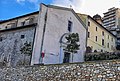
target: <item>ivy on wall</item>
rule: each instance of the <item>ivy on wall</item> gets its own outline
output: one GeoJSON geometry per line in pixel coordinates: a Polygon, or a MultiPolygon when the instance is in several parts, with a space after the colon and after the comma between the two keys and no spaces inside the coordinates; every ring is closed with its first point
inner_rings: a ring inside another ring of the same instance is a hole
{"type": "MultiPolygon", "coordinates": [[[[22,61],[22,60],[20,61],[19,65],[29,65],[30,64],[30,60],[29,61],[27,60],[28,59],[28,57],[26,58],[26,55],[31,57],[32,56],[32,43],[31,42],[28,42],[26,41],[23,46],[20,50],[21,51],[21,54],[24,54],[24,60],[22,61]]],[[[29,59],[30,59],[30,58],[29,59]]]]}
{"type": "Polygon", "coordinates": [[[70,34],[69,35],[65,37],[67,41],[67,43],[66,41],[67,45],[64,50],[65,51],[71,53],[72,53],[72,62],[73,60],[73,54],[78,52],[76,51],[79,50],[79,46],[81,46],[77,43],[79,43],[79,34],[77,33],[72,33],[70,34]]]}
{"type": "Polygon", "coordinates": [[[31,55],[32,53],[32,46],[31,42],[27,42],[27,40],[24,44],[24,46],[20,49],[22,50],[20,50],[22,54],[24,54],[31,55]]]}

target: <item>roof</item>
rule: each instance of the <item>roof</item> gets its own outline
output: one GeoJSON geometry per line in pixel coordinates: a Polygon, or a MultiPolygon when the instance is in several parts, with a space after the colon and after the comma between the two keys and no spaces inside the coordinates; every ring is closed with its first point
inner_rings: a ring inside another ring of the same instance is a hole
{"type": "Polygon", "coordinates": [[[99,25],[108,32],[115,37],[116,37],[116,36],[103,26],[95,20],[89,15],[85,14],[77,13],[78,15],[82,15],[86,16],[90,18],[96,23],[99,25]]]}
{"type": "Polygon", "coordinates": [[[93,16],[93,19],[101,19],[101,16],[98,14],[97,14],[93,16]]]}
{"type": "MultiPolygon", "coordinates": [[[[86,25],[85,24],[75,12],[74,10],[70,8],[62,7],[51,5],[46,5],[42,3],[40,3],[50,8],[60,9],[64,10],[71,11],[76,17],[84,27],[86,30],[86,25]]],[[[17,19],[31,15],[36,14],[40,13],[38,12],[40,11],[35,11],[37,12],[34,12],[20,16],[6,20],[0,22],[0,24],[13,20],[17,19]]]]}
{"type": "Polygon", "coordinates": [[[35,11],[37,12],[34,12],[20,16],[6,20],[0,21],[0,24],[10,21],[24,17],[29,16],[34,14],[38,14],[39,12],[40,11],[35,11]]]}
{"type": "Polygon", "coordinates": [[[93,20],[93,21],[99,25],[108,32],[115,37],[117,37],[115,35],[103,26],[95,20],[89,15],[87,16],[93,20]]]}
{"type": "Polygon", "coordinates": [[[82,24],[85,29],[86,29],[86,25],[85,24],[77,14],[78,13],[74,13],[76,12],[71,8],[62,7],[53,5],[46,5],[42,3],[44,5],[47,7],[51,8],[64,10],[71,11],[80,22],[82,24]]]}
{"type": "Polygon", "coordinates": [[[13,28],[2,30],[0,30],[0,32],[12,31],[15,30],[22,29],[26,28],[33,27],[37,26],[37,23],[33,23],[35,24],[31,24],[23,26],[13,28]]]}

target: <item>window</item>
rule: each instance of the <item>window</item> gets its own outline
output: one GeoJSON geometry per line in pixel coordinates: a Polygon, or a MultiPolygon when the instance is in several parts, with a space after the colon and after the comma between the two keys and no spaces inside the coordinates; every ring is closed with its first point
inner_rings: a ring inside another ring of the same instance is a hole
{"type": "Polygon", "coordinates": [[[96,37],[96,43],[97,41],[97,35],[96,37]]]}
{"type": "Polygon", "coordinates": [[[71,32],[72,32],[72,24],[74,24],[70,21],[68,21],[68,31],[71,32]]]}
{"type": "Polygon", "coordinates": [[[34,18],[30,18],[29,20],[29,24],[33,24],[34,22],[34,18]]]}
{"type": "Polygon", "coordinates": [[[96,30],[97,32],[97,28],[96,26],[96,30]]]}
{"type": "Polygon", "coordinates": [[[104,31],[102,31],[102,35],[104,36],[104,31]]]}
{"type": "Polygon", "coordinates": [[[104,47],[104,39],[102,39],[102,44],[104,47]]]}
{"type": "Polygon", "coordinates": [[[111,38],[111,39],[113,43],[113,38],[111,38]]]}
{"type": "Polygon", "coordinates": [[[11,28],[15,28],[17,24],[16,23],[12,23],[11,26],[11,28]]]}
{"type": "Polygon", "coordinates": [[[108,38],[109,40],[109,36],[108,34],[108,38]]]}
{"type": "Polygon", "coordinates": [[[90,26],[90,22],[88,22],[88,26],[90,26]]]}
{"type": "Polygon", "coordinates": [[[111,50],[113,50],[113,45],[111,45],[111,50]]]}
{"type": "Polygon", "coordinates": [[[21,26],[24,26],[25,22],[24,20],[22,23],[21,21],[21,26]]]}
{"type": "Polygon", "coordinates": [[[0,42],[2,42],[3,38],[4,37],[0,37],[0,42]]]}
{"type": "Polygon", "coordinates": [[[21,39],[24,39],[25,36],[23,35],[21,35],[21,39]]]}
{"type": "Polygon", "coordinates": [[[102,48],[101,51],[102,52],[103,52],[102,48]]]}
{"type": "Polygon", "coordinates": [[[109,47],[109,42],[107,45],[108,49],[109,47]]]}
{"type": "Polygon", "coordinates": [[[88,32],[88,38],[90,38],[90,32],[88,32]]]}
{"type": "Polygon", "coordinates": [[[7,29],[7,26],[4,28],[7,29]]]}

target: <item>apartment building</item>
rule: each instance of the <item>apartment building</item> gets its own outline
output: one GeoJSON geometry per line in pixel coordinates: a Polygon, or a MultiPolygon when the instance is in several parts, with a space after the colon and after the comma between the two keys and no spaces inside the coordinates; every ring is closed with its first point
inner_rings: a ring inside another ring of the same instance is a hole
{"type": "Polygon", "coordinates": [[[113,8],[108,9],[108,11],[104,13],[103,22],[103,26],[113,33],[115,36],[116,34],[117,39],[116,43],[117,45],[117,49],[120,49],[120,9],[118,8],[113,7],[113,8]]]}
{"type": "Polygon", "coordinates": [[[114,34],[113,34],[105,28],[103,27],[101,22],[100,19],[101,17],[98,15],[95,16],[97,17],[93,16],[99,21],[97,21],[91,17],[91,16],[83,14],[78,14],[79,16],[83,21],[86,25],[88,29],[88,34],[87,43],[87,47],[91,48],[92,50],[92,52],[114,52],[116,49],[115,42],[116,38],[114,34]]]}

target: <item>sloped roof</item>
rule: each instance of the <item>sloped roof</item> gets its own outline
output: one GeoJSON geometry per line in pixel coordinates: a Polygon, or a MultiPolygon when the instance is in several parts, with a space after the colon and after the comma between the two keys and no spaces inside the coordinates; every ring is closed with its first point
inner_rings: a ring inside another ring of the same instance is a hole
{"type": "Polygon", "coordinates": [[[50,8],[59,9],[64,10],[71,11],[80,22],[84,27],[86,30],[86,25],[85,24],[77,14],[78,13],[74,13],[76,12],[71,8],[62,7],[53,5],[46,5],[42,3],[44,5],[50,8]]]}
{"type": "Polygon", "coordinates": [[[108,32],[113,36],[116,38],[116,36],[111,32],[99,23],[95,20],[89,15],[85,14],[77,13],[79,15],[88,16],[86,17],[91,19],[97,24],[108,32]]]}
{"type": "Polygon", "coordinates": [[[34,12],[30,13],[24,15],[13,18],[6,20],[0,21],[0,24],[10,21],[24,17],[28,16],[39,13],[39,11],[34,12]]]}
{"type": "Polygon", "coordinates": [[[116,37],[114,34],[107,29],[102,25],[95,20],[89,15],[87,16],[91,19],[101,27],[107,31],[108,32],[115,37],[116,37]]]}

